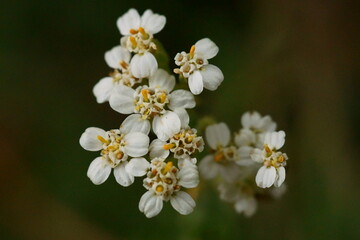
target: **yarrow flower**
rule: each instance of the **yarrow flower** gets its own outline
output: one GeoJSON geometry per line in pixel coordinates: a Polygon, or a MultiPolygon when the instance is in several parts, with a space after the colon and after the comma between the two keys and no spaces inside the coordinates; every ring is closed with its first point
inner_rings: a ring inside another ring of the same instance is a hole
{"type": "Polygon", "coordinates": [[[256,148],[251,155],[252,159],[257,162],[264,165],[258,170],[256,177],[256,182],[259,187],[264,188],[268,188],[272,186],[279,187],[281,186],[285,179],[285,170],[286,162],[288,158],[286,154],[278,151],[285,143],[285,132],[283,131],[268,133],[264,136],[264,145],[263,149],[256,148]]]}
{"type": "Polygon", "coordinates": [[[140,16],[136,9],[131,9],[117,20],[117,25],[121,33],[124,37],[121,38],[121,45],[126,48],[131,52],[135,54],[131,60],[130,65],[133,75],[138,78],[142,78],[151,76],[155,72],[158,67],[157,61],[153,54],[157,49],[157,47],[153,40],[153,35],[161,31],[165,25],[166,21],[165,16],[153,13],[152,10],[146,10],[140,18],[140,16]]]}
{"type": "Polygon", "coordinates": [[[109,131],[105,131],[102,129],[94,127],[90,127],[85,130],[80,139],[80,144],[85,150],[92,151],[101,151],[101,156],[92,161],[89,167],[87,174],[90,179],[94,184],[99,185],[106,181],[110,174],[112,169],[114,169],[114,175],[117,182],[123,186],[128,186],[132,184],[135,176],[139,177],[145,175],[148,164],[147,159],[138,157],[144,156],[148,152],[149,140],[148,136],[140,132],[122,131],[118,129],[114,129],[109,131]],[[134,157],[131,160],[130,157],[134,157]]]}
{"type": "Polygon", "coordinates": [[[178,53],[175,57],[175,64],[181,68],[174,69],[174,72],[189,80],[188,81],[189,87],[191,92],[196,95],[200,94],[203,90],[205,88],[212,91],[216,90],[223,80],[224,78],[222,71],[214,65],[208,63],[208,60],[216,56],[219,50],[219,49],[209,38],[205,38],[196,42],[191,48],[189,53],[184,52],[178,53]]]}

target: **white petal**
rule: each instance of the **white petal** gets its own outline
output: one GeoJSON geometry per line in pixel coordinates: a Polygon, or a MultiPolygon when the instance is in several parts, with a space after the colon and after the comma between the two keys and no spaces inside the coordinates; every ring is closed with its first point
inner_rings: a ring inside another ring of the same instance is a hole
{"type": "Polygon", "coordinates": [[[106,132],[102,129],[94,127],[90,127],[85,130],[85,131],[81,136],[79,142],[82,147],[86,150],[91,151],[98,151],[102,149],[102,147],[103,143],[96,137],[100,136],[103,137],[105,140],[107,137],[106,132]]]}
{"type": "Polygon", "coordinates": [[[163,201],[161,196],[157,196],[154,192],[148,191],[141,197],[139,204],[139,210],[144,213],[146,217],[150,218],[155,216],[159,214],[162,209],[163,205],[163,201]]]}
{"type": "Polygon", "coordinates": [[[206,128],[205,136],[208,143],[212,149],[215,149],[220,145],[224,147],[228,145],[230,141],[230,131],[228,127],[225,123],[218,123],[220,124],[215,124],[211,125],[206,128]]]}
{"type": "Polygon", "coordinates": [[[153,129],[153,130],[157,137],[161,140],[165,141],[167,140],[176,133],[180,132],[181,122],[177,114],[173,112],[169,111],[161,117],[157,116],[153,119],[152,125],[153,129]]]}
{"type": "Polygon", "coordinates": [[[131,114],[133,115],[129,115],[123,122],[120,127],[121,132],[126,134],[132,132],[140,132],[146,134],[144,135],[148,135],[150,131],[150,124],[149,120],[143,119],[140,114],[131,114]]]}
{"type": "Polygon", "coordinates": [[[106,163],[103,159],[102,157],[98,157],[92,161],[88,169],[87,174],[87,175],[94,184],[97,185],[101,184],[106,181],[109,176],[111,172],[111,167],[108,165],[106,163]]]}
{"type": "Polygon", "coordinates": [[[165,25],[166,21],[166,17],[158,14],[155,14],[149,9],[145,11],[141,18],[141,25],[148,33],[155,34],[162,30],[165,25]]]}
{"type": "Polygon", "coordinates": [[[203,80],[204,88],[213,91],[217,89],[224,79],[223,73],[222,72],[218,67],[211,64],[209,64],[203,67],[204,68],[200,72],[202,76],[203,80]]]}
{"type": "Polygon", "coordinates": [[[256,116],[258,115],[260,118],[260,115],[256,112],[252,113],[248,112],[246,112],[242,115],[241,120],[242,126],[247,129],[252,127],[254,123],[253,116],[253,115],[256,116]]]}
{"type": "Polygon", "coordinates": [[[188,82],[190,90],[194,95],[198,95],[199,94],[203,91],[203,79],[201,74],[200,71],[194,71],[189,77],[188,82]]]}
{"type": "Polygon", "coordinates": [[[180,89],[181,90],[176,90],[172,92],[169,96],[169,101],[170,101],[169,105],[168,105],[170,109],[174,110],[176,108],[194,108],[196,104],[195,101],[195,99],[192,93],[189,91],[184,90],[180,89]]]}
{"type": "Polygon", "coordinates": [[[241,129],[238,135],[237,133],[235,137],[235,142],[237,146],[248,146],[256,143],[256,134],[252,131],[249,129],[241,129]]]}
{"type": "Polygon", "coordinates": [[[134,157],[139,157],[144,155],[147,154],[149,145],[149,137],[146,135],[140,132],[133,132],[126,134],[124,137],[125,144],[124,150],[127,155],[134,157]]]}
{"type": "Polygon", "coordinates": [[[114,169],[114,175],[117,182],[121,185],[125,187],[130,186],[134,181],[134,175],[133,175],[126,171],[126,167],[128,163],[127,161],[121,163],[116,167],[114,169]]]}
{"type": "Polygon", "coordinates": [[[278,131],[280,132],[276,132],[266,133],[264,139],[264,143],[268,145],[271,149],[275,149],[277,150],[281,148],[284,145],[285,141],[285,132],[283,131],[278,131]]]}
{"type": "Polygon", "coordinates": [[[256,162],[261,163],[265,162],[264,161],[264,157],[263,159],[264,154],[263,150],[258,149],[256,148],[255,150],[254,148],[250,154],[251,159],[256,162]]]}
{"type": "Polygon", "coordinates": [[[117,26],[120,31],[122,35],[129,35],[130,33],[130,29],[138,30],[138,29],[140,26],[140,21],[141,21],[139,13],[134,9],[130,9],[130,10],[120,17],[118,18],[117,22],[117,26]]]}
{"type": "Polygon", "coordinates": [[[270,188],[275,181],[276,175],[276,170],[274,167],[270,167],[262,166],[258,171],[256,177],[256,182],[259,187],[264,188],[270,188]]]}
{"type": "Polygon", "coordinates": [[[156,195],[155,194],[155,193],[151,191],[148,191],[144,193],[141,198],[139,202],[139,208],[140,212],[144,212],[145,205],[146,203],[149,199],[150,198],[156,195]]]}
{"type": "Polygon", "coordinates": [[[131,55],[129,51],[125,48],[121,46],[115,46],[110,50],[105,53],[105,60],[108,66],[115,69],[120,69],[120,62],[123,61],[127,63],[129,63],[131,55]]]}
{"type": "Polygon", "coordinates": [[[249,166],[254,164],[254,162],[251,158],[250,154],[253,153],[254,148],[249,146],[243,146],[239,148],[238,149],[237,151],[239,158],[240,159],[235,162],[240,166],[249,166]]]}
{"type": "Polygon", "coordinates": [[[247,199],[248,203],[247,202],[247,207],[244,212],[245,216],[250,217],[256,212],[257,206],[257,202],[255,198],[253,197],[247,199]]]}
{"type": "Polygon", "coordinates": [[[190,120],[189,115],[185,109],[183,108],[177,108],[172,110],[177,114],[180,119],[181,124],[181,128],[185,128],[188,127],[189,123],[190,120]]]}
{"type": "Polygon", "coordinates": [[[207,155],[200,161],[199,168],[201,176],[206,179],[211,179],[215,177],[218,174],[219,164],[217,164],[214,160],[214,156],[212,155],[207,155]]]}
{"type": "Polygon", "coordinates": [[[178,178],[179,176],[179,180],[178,184],[186,188],[195,188],[199,183],[199,174],[196,165],[187,165],[180,170],[179,173],[178,178]]]}
{"type": "Polygon", "coordinates": [[[274,185],[276,187],[280,187],[284,181],[286,176],[285,168],[283,167],[281,167],[277,169],[277,175],[274,185]]]}
{"type": "Polygon", "coordinates": [[[143,176],[146,174],[147,170],[150,166],[150,163],[144,158],[134,158],[132,159],[131,159],[127,165],[126,164],[125,170],[132,175],[138,177],[143,176]]]}
{"type": "Polygon", "coordinates": [[[154,74],[157,68],[158,68],[158,64],[156,58],[150,52],[145,52],[143,55],[137,54],[132,57],[130,64],[131,71],[134,77],[141,78],[149,77],[154,74]]]}
{"type": "Polygon", "coordinates": [[[165,90],[169,93],[172,91],[176,83],[175,78],[173,75],[171,75],[164,70],[162,69],[157,69],[153,75],[149,78],[149,86],[152,88],[159,88],[163,90],[165,90]]]}
{"type": "Polygon", "coordinates": [[[114,86],[113,81],[111,77],[104,77],[106,78],[102,78],[94,87],[93,89],[93,93],[95,96],[98,104],[99,103],[103,103],[107,101],[109,101],[109,99],[114,88],[114,86]]]}
{"type": "Polygon", "coordinates": [[[185,192],[181,191],[178,191],[170,200],[170,202],[174,209],[183,215],[187,215],[191,213],[196,205],[195,201],[194,201],[190,195],[185,192]]]}
{"type": "Polygon", "coordinates": [[[134,95],[135,91],[131,88],[123,85],[118,85],[115,89],[113,93],[110,98],[109,102],[112,109],[120,113],[125,114],[129,114],[134,112],[134,106],[135,108],[134,101],[134,95]]]}
{"type": "Polygon", "coordinates": [[[168,156],[170,152],[169,151],[164,149],[164,144],[165,146],[166,142],[159,139],[154,139],[150,145],[149,150],[150,159],[159,158],[161,158],[166,159],[168,156]]]}
{"type": "Polygon", "coordinates": [[[196,42],[195,47],[195,54],[196,54],[200,57],[202,57],[206,59],[210,59],[216,56],[219,50],[219,49],[214,42],[212,42],[209,38],[205,38],[196,42]]]}

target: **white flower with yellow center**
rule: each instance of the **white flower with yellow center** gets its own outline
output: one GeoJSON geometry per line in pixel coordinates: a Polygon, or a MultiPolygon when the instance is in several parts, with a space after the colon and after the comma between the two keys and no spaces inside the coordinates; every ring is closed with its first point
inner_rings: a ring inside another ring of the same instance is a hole
{"type": "Polygon", "coordinates": [[[182,52],[177,54],[175,57],[175,64],[180,67],[175,69],[174,68],[174,72],[188,79],[189,87],[192,93],[196,95],[200,94],[203,90],[205,88],[212,91],[216,90],[223,80],[224,78],[222,71],[217,67],[211,64],[208,64],[208,60],[216,56],[219,50],[219,49],[214,42],[207,38],[205,38],[196,42],[196,44],[192,46],[189,53],[182,52]]]}
{"type": "Polygon", "coordinates": [[[149,77],[155,72],[158,67],[157,61],[152,53],[156,50],[156,45],[153,41],[153,35],[161,31],[165,25],[166,21],[165,16],[155,14],[150,10],[146,10],[140,18],[140,16],[136,9],[131,9],[117,20],[117,25],[122,35],[124,36],[121,40],[121,45],[126,48],[131,52],[135,53],[130,63],[132,73],[135,77],[140,78],[149,77]]]}
{"type": "Polygon", "coordinates": [[[285,131],[280,131],[278,132],[266,133],[264,137],[264,145],[263,149],[254,149],[251,155],[252,159],[257,162],[263,164],[263,165],[258,171],[255,179],[258,186],[262,188],[268,188],[272,186],[279,187],[281,186],[285,179],[285,170],[286,162],[288,158],[286,154],[278,151],[285,143],[285,131]]]}
{"type": "Polygon", "coordinates": [[[117,85],[124,85],[132,88],[136,84],[141,83],[142,79],[134,77],[131,73],[129,63],[131,55],[128,50],[120,46],[116,46],[110,50],[105,53],[105,60],[109,67],[113,68],[114,70],[109,77],[102,78],[93,88],[93,92],[96,97],[98,103],[103,103],[110,100],[109,99],[114,90],[117,85]]]}
{"type": "Polygon", "coordinates": [[[144,180],[144,186],[148,191],[142,195],[139,204],[139,210],[145,214],[149,218],[153,217],[159,214],[163,207],[163,201],[169,201],[175,210],[184,215],[190,214],[193,210],[195,206],[195,202],[189,194],[181,190],[181,187],[189,188],[193,188],[197,186],[199,182],[198,172],[195,159],[186,159],[182,161],[178,168],[173,165],[173,162],[170,161],[166,163],[163,158],[156,158],[151,161],[151,165],[146,177],[144,180]]]}
{"type": "Polygon", "coordinates": [[[201,161],[199,165],[200,172],[202,176],[206,179],[211,179],[219,175],[227,182],[232,182],[238,177],[239,173],[239,168],[236,164],[239,158],[236,146],[230,145],[230,131],[228,127],[225,123],[220,123],[211,125],[206,128],[205,136],[208,144],[214,153],[204,157],[201,161]]]}
{"type": "Polygon", "coordinates": [[[181,119],[189,119],[188,115],[185,109],[195,107],[195,102],[194,97],[189,91],[183,90],[178,90],[172,91],[175,85],[175,78],[162,69],[158,69],[149,79],[149,86],[144,85],[139,87],[135,90],[126,86],[118,86],[110,99],[110,106],[116,111],[123,114],[128,114],[135,113],[127,118],[125,122],[129,124],[134,128],[139,129],[146,134],[148,134],[150,130],[150,120],[152,120],[152,129],[159,139],[165,141],[179,131],[181,126],[181,119]]]}
{"type": "Polygon", "coordinates": [[[99,185],[106,181],[110,174],[112,169],[114,169],[114,175],[117,182],[123,186],[128,186],[132,184],[135,176],[139,177],[145,175],[150,163],[144,158],[138,158],[148,153],[149,140],[148,136],[140,132],[130,132],[130,130],[126,131],[122,131],[118,129],[114,129],[109,131],[105,131],[101,128],[91,127],[86,129],[80,138],[80,144],[85,150],[92,151],[101,151],[101,156],[92,161],[88,170],[87,175],[94,184],[99,185]],[[131,160],[130,157],[134,157],[131,160]]]}

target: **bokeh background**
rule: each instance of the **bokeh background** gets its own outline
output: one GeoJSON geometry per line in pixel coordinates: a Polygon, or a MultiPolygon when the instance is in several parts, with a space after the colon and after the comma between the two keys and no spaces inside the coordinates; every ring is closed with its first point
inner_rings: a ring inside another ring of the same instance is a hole
{"type": "Polygon", "coordinates": [[[15,1],[0,2],[0,104],[1,108],[0,239],[185,239],[360,239],[359,174],[360,117],[359,94],[359,1],[294,0],[256,1],[158,1],[114,1],[71,0],[55,1],[15,1]],[[226,79],[216,92],[205,91],[201,96],[197,112],[228,123],[235,132],[240,126],[240,117],[243,112],[253,110],[270,115],[287,134],[286,151],[290,157],[287,179],[288,191],[281,200],[261,202],[255,217],[247,218],[235,213],[232,206],[220,201],[211,183],[202,183],[194,213],[188,216],[178,215],[168,203],[158,217],[148,220],[138,210],[138,201],[144,190],[140,178],[129,189],[117,185],[113,177],[100,186],[94,186],[86,176],[87,167],[97,153],[86,152],[79,146],[78,139],[85,128],[94,125],[108,130],[119,125],[123,116],[111,110],[108,104],[97,104],[92,93],[92,86],[110,71],[103,59],[104,52],[117,44],[121,36],[114,22],[131,7],[135,7],[141,12],[148,8],[167,16],[167,26],[156,36],[163,44],[171,57],[181,50],[186,50],[199,39],[209,36],[220,48],[220,53],[211,61],[223,70],[226,79]]]}

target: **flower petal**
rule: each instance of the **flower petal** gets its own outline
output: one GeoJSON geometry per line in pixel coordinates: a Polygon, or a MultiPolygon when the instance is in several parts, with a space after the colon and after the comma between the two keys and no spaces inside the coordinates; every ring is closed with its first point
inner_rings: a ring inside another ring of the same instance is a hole
{"type": "Polygon", "coordinates": [[[139,157],[144,155],[147,154],[149,145],[149,137],[143,133],[139,132],[133,132],[129,133],[124,136],[124,140],[126,144],[124,148],[124,152],[128,155],[134,157],[139,157]]]}
{"type": "MultiPolygon", "coordinates": [[[[239,158],[236,162],[239,166],[250,166],[254,164],[255,162],[252,160],[251,155],[253,152],[254,148],[249,146],[243,146],[239,148],[238,149],[237,151],[239,158]]],[[[262,163],[262,159],[261,157],[261,161],[262,163]]]]}
{"type": "Polygon", "coordinates": [[[275,149],[277,150],[281,148],[284,145],[285,141],[285,132],[283,131],[278,131],[280,132],[276,132],[266,133],[264,139],[264,143],[268,145],[271,149],[275,149]]]}
{"type": "Polygon", "coordinates": [[[139,203],[139,210],[144,213],[147,218],[151,218],[159,214],[163,207],[163,201],[161,196],[157,196],[154,192],[150,191],[149,191],[142,195],[142,196],[139,203]]]}
{"type": "Polygon", "coordinates": [[[87,174],[87,175],[90,179],[95,185],[99,185],[106,181],[109,176],[111,172],[111,167],[107,164],[106,163],[102,157],[98,157],[92,161],[88,169],[87,174]]]}
{"type": "Polygon", "coordinates": [[[199,173],[196,165],[192,164],[188,164],[179,171],[179,176],[178,174],[179,180],[178,184],[186,188],[195,188],[199,183],[199,173]]]}
{"type": "Polygon", "coordinates": [[[244,146],[248,146],[252,145],[256,143],[256,134],[252,131],[249,129],[241,129],[239,133],[235,135],[235,142],[238,147],[244,146]]]}
{"type": "Polygon", "coordinates": [[[138,177],[143,176],[146,174],[147,170],[150,166],[150,163],[144,158],[132,158],[127,165],[126,164],[125,170],[132,175],[138,177]]]}
{"type": "Polygon", "coordinates": [[[135,91],[131,88],[123,85],[118,85],[115,89],[113,93],[110,98],[109,102],[112,109],[120,113],[125,114],[129,114],[134,112],[134,106],[135,108],[134,101],[134,95],[135,91]]]}
{"type": "Polygon", "coordinates": [[[159,158],[161,158],[166,159],[168,156],[170,152],[169,150],[165,150],[164,147],[164,146],[166,143],[166,142],[159,139],[154,139],[150,145],[149,150],[150,159],[159,158]]]}
{"type": "Polygon", "coordinates": [[[196,104],[195,99],[192,93],[189,91],[184,90],[180,89],[181,90],[176,90],[172,92],[169,96],[169,108],[173,110],[176,108],[194,108],[196,104]]]}
{"type": "Polygon", "coordinates": [[[137,30],[140,26],[140,20],[141,22],[140,16],[136,9],[132,9],[134,8],[130,9],[125,14],[118,18],[117,22],[117,26],[120,31],[122,35],[129,35],[130,33],[130,29],[132,29],[137,30]]]}
{"type": "Polygon", "coordinates": [[[115,46],[110,50],[106,52],[104,56],[105,58],[105,60],[108,66],[114,69],[121,69],[120,62],[123,61],[127,63],[129,63],[131,56],[130,52],[125,48],[121,46],[115,46]]]}
{"type": "Polygon", "coordinates": [[[276,170],[274,167],[270,167],[262,166],[258,171],[255,179],[258,186],[262,188],[268,188],[272,186],[275,181],[276,175],[276,170]]]}
{"type": "Polygon", "coordinates": [[[98,151],[102,149],[102,147],[103,143],[96,137],[100,136],[103,137],[105,140],[107,137],[106,132],[102,129],[94,127],[90,127],[85,130],[85,131],[81,136],[79,142],[80,144],[85,150],[90,151],[98,151]]]}
{"type": "Polygon", "coordinates": [[[144,135],[148,135],[150,131],[150,124],[149,120],[143,119],[140,114],[131,114],[133,115],[129,115],[122,123],[120,127],[121,132],[126,134],[132,132],[140,132],[146,134],[144,135]]]}
{"type": "Polygon", "coordinates": [[[153,130],[157,137],[161,140],[165,141],[167,140],[176,133],[180,132],[181,123],[180,119],[176,113],[169,111],[166,113],[160,117],[161,116],[156,116],[153,120],[152,124],[153,130]]]}
{"type": "Polygon", "coordinates": [[[274,185],[276,187],[280,187],[284,181],[286,176],[285,168],[283,167],[279,167],[277,170],[277,175],[274,185]]]}
{"type": "Polygon", "coordinates": [[[215,149],[220,145],[224,147],[228,145],[230,141],[230,131],[228,127],[225,123],[220,123],[218,124],[214,124],[207,127],[205,133],[206,139],[208,143],[212,149],[215,149]]]}
{"type": "Polygon", "coordinates": [[[201,71],[194,71],[189,77],[188,82],[190,90],[194,95],[196,95],[200,94],[203,90],[203,78],[200,72],[201,71]]]}
{"type": "Polygon", "coordinates": [[[122,186],[126,187],[131,185],[134,181],[134,175],[126,171],[126,167],[128,164],[128,162],[126,161],[121,163],[116,167],[114,169],[114,175],[117,182],[122,186]]]}
{"type": "Polygon", "coordinates": [[[152,10],[149,9],[145,11],[141,18],[141,27],[143,27],[148,33],[155,34],[161,31],[165,25],[166,24],[166,20],[165,16],[153,13],[152,10]]]}
{"type": "Polygon", "coordinates": [[[157,68],[158,68],[158,64],[156,58],[149,52],[145,52],[145,53],[141,55],[139,54],[135,54],[131,60],[130,65],[131,71],[134,77],[141,78],[149,77],[154,74],[157,68]]]}
{"type": "Polygon", "coordinates": [[[107,101],[109,101],[109,99],[114,88],[114,86],[113,81],[111,77],[104,77],[106,78],[102,78],[94,87],[93,89],[93,93],[95,96],[98,104],[99,103],[103,103],[107,101]]]}
{"type": "Polygon", "coordinates": [[[173,196],[170,200],[170,202],[174,209],[183,215],[187,215],[191,213],[196,205],[195,201],[192,198],[189,194],[183,191],[180,191],[173,195],[173,196]]]}
{"type": "Polygon", "coordinates": [[[215,43],[208,38],[204,38],[196,42],[195,47],[195,54],[197,54],[197,56],[207,59],[210,59],[216,56],[219,50],[215,43]]]}
{"type": "Polygon", "coordinates": [[[212,155],[207,155],[200,161],[199,168],[201,176],[206,179],[211,179],[215,177],[218,173],[219,166],[214,160],[214,156],[212,155]]]}
{"type": "Polygon", "coordinates": [[[149,78],[149,86],[152,88],[159,88],[163,90],[165,90],[169,93],[172,91],[175,85],[176,81],[174,76],[169,74],[169,73],[162,69],[157,69],[153,75],[149,78]]]}
{"type": "Polygon", "coordinates": [[[213,91],[217,89],[224,79],[224,76],[221,70],[217,67],[211,64],[209,64],[203,67],[204,68],[200,72],[203,78],[203,80],[204,88],[209,89],[207,90],[213,91]]]}
{"type": "Polygon", "coordinates": [[[175,108],[177,109],[173,109],[173,110],[178,116],[180,120],[181,124],[181,128],[185,128],[188,127],[189,123],[190,120],[189,115],[185,109],[183,108],[175,108]]]}

